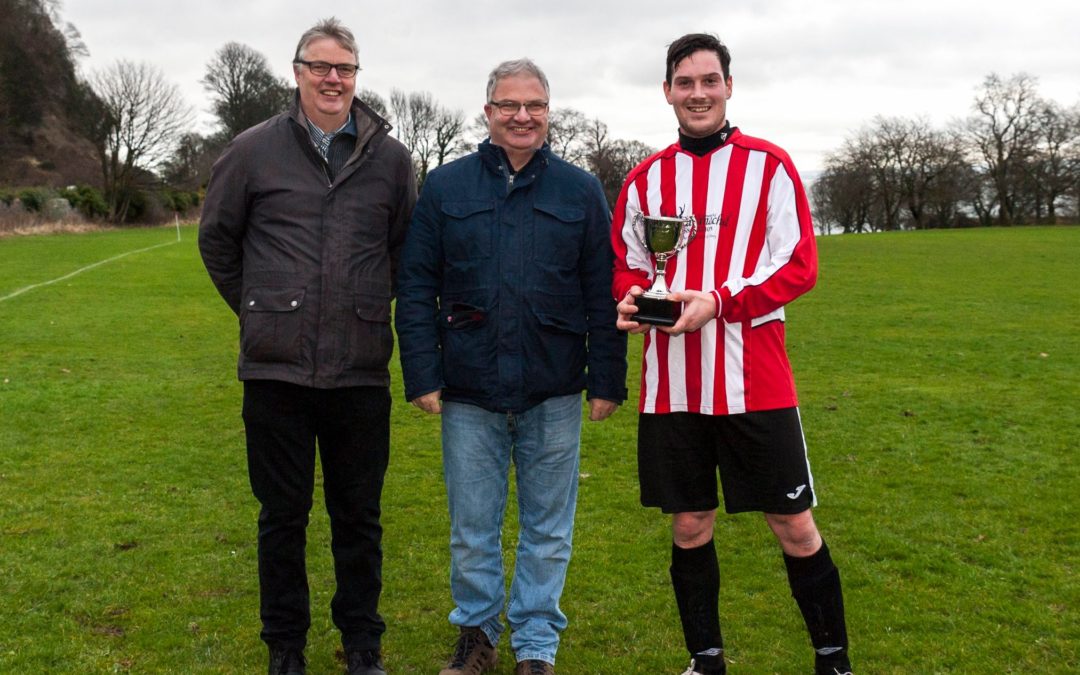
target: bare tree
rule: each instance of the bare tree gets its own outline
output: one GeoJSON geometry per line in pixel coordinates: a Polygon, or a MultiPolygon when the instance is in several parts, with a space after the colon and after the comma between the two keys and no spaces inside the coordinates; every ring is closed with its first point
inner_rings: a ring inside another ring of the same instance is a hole
{"type": "Polygon", "coordinates": [[[220,134],[205,136],[195,132],[187,132],[180,136],[173,154],[163,167],[161,173],[166,183],[171,186],[192,191],[205,187],[208,182],[212,166],[228,141],[220,134]]]}
{"type": "Polygon", "coordinates": [[[418,92],[408,93],[395,89],[390,94],[390,107],[395,122],[399,140],[412,152],[418,187],[421,186],[430,168],[434,152],[430,131],[434,126],[437,113],[437,105],[429,92],[418,92]]]}
{"type": "Polygon", "coordinates": [[[955,214],[958,205],[967,196],[960,191],[961,184],[956,181],[957,172],[965,165],[962,153],[947,134],[933,129],[925,118],[906,119],[898,118],[876,118],[875,134],[884,159],[889,166],[884,176],[891,176],[897,185],[889,191],[899,195],[900,204],[907,216],[900,224],[918,229],[947,226],[953,223],[939,221],[942,216],[949,213],[955,214]]]}
{"type": "Polygon", "coordinates": [[[815,217],[825,231],[840,226],[844,231],[964,226],[972,223],[973,214],[981,225],[1017,223],[1028,217],[1056,223],[1059,211],[1075,203],[1080,218],[1080,105],[1067,109],[1038,97],[1035,78],[1022,73],[1006,79],[992,73],[984,81],[972,106],[976,114],[943,130],[933,129],[926,119],[875,118],[873,122],[846,140],[840,150],[826,157],[826,169],[811,188],[815,217]]]}
{"type": "Polygon", "coordinates": [[[434,135],[433,143],[435,154],[436,166],[440,166],[453,157],[461,154],[464,148],[463,136],[465,127],[465,121],[464,114],[459,110],[452,111],[440,106],[437,114],[433,131],[434,135]]]}
{"type": "Polygon", "coordinates": [[[813,205],[814,218],[822,234],[830,232],[837,226],[845,233],[863,232],[872,227],[871,214],[873,199],[872,180],[868,171],[861,167],[850,162],[848,158],[838,154],[826,156],[825,163],[826,167],[822,174],[815,180],[810,189],[810,195],[813,205]]]}
{"type": "Polygon", "coordinates": [[[610,139],[607,125],[598,119],[588,120],[584,130],[588,168],[601,182],[609,205],[613,206],[617,200],[626,176],[636,165],[655,152],[654,149],[638,141],[614,140],[610,139]]]}
{"type": "Polygon", "coordinates": [[[244,130],[269,118],[287,109],[291,103],[293,95],[293,87],[286,79],[274,76],[266,56],[246,45],[236,42],[229,42],[219,49],[207,64],[205,77],[201,80],[204,88],[211,96],[213,111],[220,121],[225,136],[230,139],[244,130]]]}
{"type": "Polygon", "coordinates": [[[587,141],[589,135],[591,122],[584,114],[577,110],[569,108],[553,109],[549,115],[549,125],[547,139],[552,151],[561,158],[578,166],[588,169],[589,148],[587,141]]]}
{"type": "Polygon", "coordinates": [[[1057,217],[1057,207],[1080,176],[1080,106],[1067,109],[1054,102],[1044,102],[1037,111],[1037,143],[1031,167],[1031,189],[1035,196],[1036,219],[1042,219],[1044,214],[1047,221],[1053,223],[1057,217]]]}
{"type": "Polygon", "coordinates": [[[896,230],[901,228],[902,190],[898,163],[896,155],[897,149],[903,142],[902,129],[894,125],[886,124],[879,118],[877,126],[868,126],[858,131],[854,137],[845,141],[841,153],[847,156],[849,164],[867,173],[871,180],[872,198],[870,206],[872,229],[881,230],[896,230]]]}
{"type": "Polygon", "coordinates": [[[485,113],[481,112],[475,115],[471,120],[469,120],[463,133],[465,138],[464,144],[473,149],[489,136],[490,129],[489,122],[485,113]]]}
{"type": "Polygon", "coordinates": [[[364,88],[356,90],[356,96],[371,108],[377,114],[387,120],[389,120],[391,116],[386,102],[379,94],[372,90],[364,88]]]}
{"type": "Polygon", "coordinates": [[[177,88],[166,81],[160,70],[146,62],[134,63],[122,60],[94,75],[91,81],[94,90],[101,102],[103,118],[97,141],[110,220],[121,223],[126,219],[140,172],[152,171],[168,158],[179,136],[190,124],[191,110],[183,101],[177,88]]]}
{"type": "Polygon", "coordinates": [[[608,137],[609,133],[608,126],[597,118],[589,119],[584,131],[585,137],[584,141],[588,149],[590,167],[593,166],[608,150],[610,141],[608,137]]]}
{"type": "Polygon", "coordinates": [[[954,135],[946,131],[933,131],[933,137],[938,144],[936,153],[930,157],[932,178],[925,186],[923,208],[924,216],[917,226],[937,228],[961,226],[971,224],[970,214],[975,200],[980,193],[981,178],[966,160],[963,145],[954,135]]]}
{"type": "Polygon", "coordinates": [[[465,122],[463,113],[446,109],[437,103],[429,92],[418,92],[406,93],[396,89],[391,92],[390,106],[399,140],[409,148],[413,156],[418,186],[422,186],[430,169],[440,165],[460,152],[462,148],[462,137],[465,130],[465,122]]]}
{"type": "Polygon", "coordinates": [[[826,157],[826,171],[812,189],[815,205],[815,214],[826,228],[841,227],[843,231],[888,230],[952,226],[956,223],[962,204],[970,200],[964,156],[953,136],[933,129],[925,118],[908,119],[879,117],[846,140],[840,150],[826,157]]]}
{"type": "Polygon", "coordinates": [[[1033,156],[1037,140],[1037,112],[1041,105],[1037,92],[1037,79],[1027,74],[1018,73],[1005,80],[995,73],[986,77],[973,105],[976,114],[968,119],[965,126],[969,149],[973,159],[982,167],[995,195],[998,220],[1000,224],[1014,224],[1022,215],[1022,194],[1027,167],[1033,156]]]}
{"type": "Polygon", "coordinates": [[[645,159],[654,153],[655,149],[639,141],[618,139],[609,143],[603,151],[591,157],[593,174],[599,179],[603,187],[609,206],[614,207],[626,178],[632,169],[645,159]]]}
{"type": "Polygon", "coordinates": [[[889,210],[883,203],[888,201],[889,195],[883,195],[878,188],[883,172],[879,165],[877,140],[870,128],[865,128],[845,140],[840,149],[826,156],[824,170],[811,187],[815,218],[824,233],[838,227],[845,233],[870,231],[883,229],[885,225],[881,215],[889,210]]]}

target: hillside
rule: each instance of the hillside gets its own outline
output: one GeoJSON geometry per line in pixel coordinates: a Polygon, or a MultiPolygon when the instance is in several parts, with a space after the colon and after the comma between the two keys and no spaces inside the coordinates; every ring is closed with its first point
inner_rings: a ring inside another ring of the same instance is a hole
{"type": "MultiPolygon", "coordinates": [[[[55,23],[50,4],[37,0],[0,0],[0,185],[14,186],[88,184],[98,186],[101,181],[98,159],[93,145],[81,131],[87,127],[85,116],[95,109],[92,96],[77,75],[73,56],[68,40],[55,23]]],[[[69,25],[69,34],[78,37],[69,25]]]]}

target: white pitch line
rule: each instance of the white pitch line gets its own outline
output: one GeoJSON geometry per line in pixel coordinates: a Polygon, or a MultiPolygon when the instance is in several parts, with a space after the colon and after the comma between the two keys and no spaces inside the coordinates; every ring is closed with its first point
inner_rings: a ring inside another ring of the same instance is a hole
{"type": "Polygon", "coordinates": [[[140,253],[175,244],[175,240],[165,243],[123,253],[91,264],[78,269],[58,278],[24,287],[0,298],[0,302],[8,300],[34,289],[54,284],[71,278],[81,273],[105,264],[125,257],[134,254],[140,253]]]}

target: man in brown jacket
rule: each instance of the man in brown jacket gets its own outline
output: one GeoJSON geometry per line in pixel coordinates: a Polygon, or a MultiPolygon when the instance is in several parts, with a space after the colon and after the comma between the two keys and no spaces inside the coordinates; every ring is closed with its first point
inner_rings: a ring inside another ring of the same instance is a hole
{"type": "Polygon", "coordinates": [[[293,108],[238,135],[215,164],[205,198],[199,236],[200,251],[211,279],[240,322],[239,378],[244,384],[243,410],[250,482],[261,509],[257,525],[262,638],[270,648],[270,673],[302,674],[310,615],[305,563],[305,531],[312,502],[316,445],[321,459],[337,586],[331,605],[334,624],[339,628],[350,674],[384,675],[379,645],[385,626],[377,608],[381,589],[380,498],[389,452],[389,360],[393,346],[389,315],[396,264],[417,195],[409,151],[389,135],[390,125],[354,96],[358,54],[353,34],[333,18],[318,23],[300,38],[293,63],[298,92],[293,108]]]}

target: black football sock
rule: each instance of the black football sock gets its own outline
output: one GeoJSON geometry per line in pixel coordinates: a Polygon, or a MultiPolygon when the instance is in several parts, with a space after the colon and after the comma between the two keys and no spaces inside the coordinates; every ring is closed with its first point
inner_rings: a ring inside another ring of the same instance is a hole
{"type": "Polygon", "coordinates": [[[711,672],[722,673],[722,641],[718,611],[719,593],[719,570],[714,543],[711,539],[706,545],[690,549],[684,549],[673,544],[670,572],[684,634],[686,646],[692,657],[701,653],[711,653],[721,665],[711,672]]]}
{"type": "Polygon", "coordinates": [[[801,611],[817,655],[818,666],[848,666],[848,641],[840,576],[824,541],[820,549],[811,556],[799,558],[783,554],[791,592],[801,611]]]}

